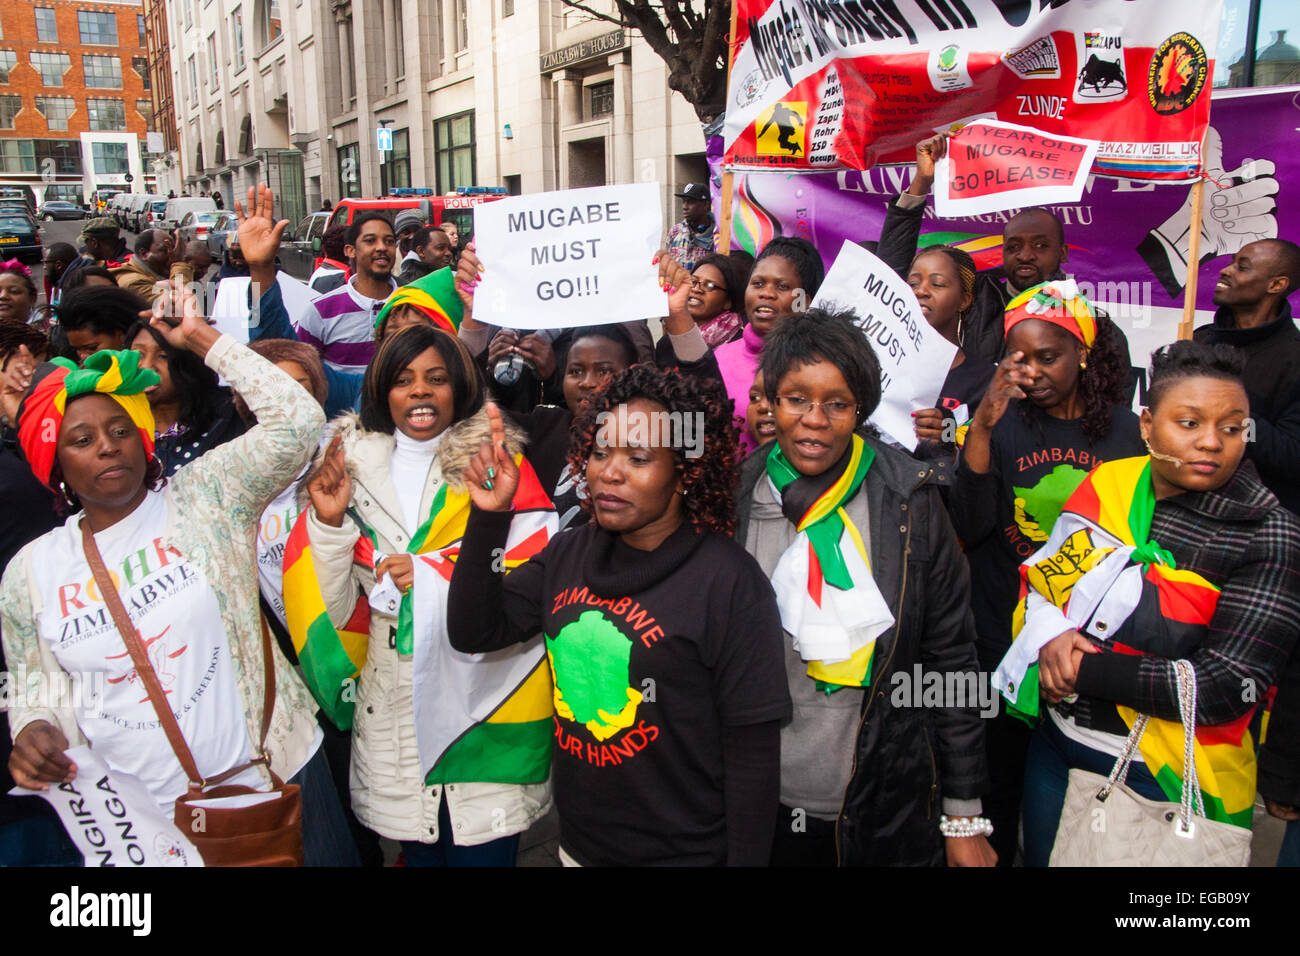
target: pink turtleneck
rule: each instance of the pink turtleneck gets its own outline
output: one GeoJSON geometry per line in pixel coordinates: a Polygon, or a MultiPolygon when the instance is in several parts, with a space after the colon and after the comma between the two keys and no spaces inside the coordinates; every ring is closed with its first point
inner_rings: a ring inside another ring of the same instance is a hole
{"type": "Polygon", "coordinates": [[[740,338],[716,348],[714,353],[728,397],[732,399],[741,432],[741,454],[747,454],[757,446],[745,429],[744,423],[748,402],[749,390],[757,373],[764,340],[753,329],[752,325],[746,325],[740,338]]]}

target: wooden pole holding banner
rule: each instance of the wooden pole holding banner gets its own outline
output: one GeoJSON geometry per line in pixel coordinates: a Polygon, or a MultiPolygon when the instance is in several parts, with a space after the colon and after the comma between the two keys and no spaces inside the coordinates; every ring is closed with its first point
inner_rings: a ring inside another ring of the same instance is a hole
{"type": "MultiPolygon", "coordinates": [[[[721,200],[718,251],[723,254],[728,254],[730,250],[732,227],[733,173],[730,169],[724,167],[721,185],[721,200]]],[[[738,13],[737,8],[738,0],[731,0],[730,9],[730,23],[728,37],[727,89],[730,90],[730,77],[734,60],[738,13]]]]}
{"type": "Polygon", "coordinates": [[[1204,176],[1192,186],[1192,196],[1189,247],[1183,316],[1179,325],[1178,336],[1179,340],[1191,340],[1193,331],[1199,268],[1199,251],[1203,210],[1204,176]]]}

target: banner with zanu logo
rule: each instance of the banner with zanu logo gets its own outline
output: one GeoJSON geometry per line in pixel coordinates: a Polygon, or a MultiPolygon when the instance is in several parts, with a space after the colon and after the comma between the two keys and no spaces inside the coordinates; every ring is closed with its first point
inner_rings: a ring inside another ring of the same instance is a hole
{"type": "Polygon", "coordinates": [[[1223,0],[1189,0],[1176,4],[1096,0],[1041,4],[986,0],[736,0],[737,19],[724,125],[727,164],[737,167],[793,170],[864,169],[883,163],[911,161],[917,141],[953,124],[982,116],[1102,143],[1093,171],[1132,179],[1191,181],[1202,171],[1201,143],[1206,131],[1223,0]]]}

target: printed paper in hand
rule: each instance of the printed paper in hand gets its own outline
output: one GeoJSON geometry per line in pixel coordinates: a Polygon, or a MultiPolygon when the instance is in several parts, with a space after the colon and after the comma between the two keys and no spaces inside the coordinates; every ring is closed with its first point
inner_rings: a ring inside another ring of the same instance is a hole
{"type": "MultiPolygon", "coordinates": [[[[231,335],[244,345],[249,342],[249,326],[258,327],[260,316],[251,321],[248,290],[252,280],[248,277],[233,276],[222,280],[219,286],[210,317],[218,330],[231,335]]],[[[288,318],[296,330],[305,308],[315,296],[308,286],[283,273],[278,273],[277,277],[288,318]]]]}
{"type": "Polygon", "coordinates": [[[77,767],[77,776],[71,784],[51,785],[49,791],[35,791],[17,787],[9,792],[14,796],[40,796],[52,805],[88,867],[200,867],[204,865],[197,850],[156,803],[142,782],[129,774],[113,772],[85,745],[67,750],[66,755],[77,767]]]}
{"type": "Polygon", "coordinates": [[[652,262],[663,236],[660,186],[656,182],[570,190],[517,197],[474,207],[476,252],[486,268],[474,300],[474,319],[494,325],[518,329],[562,328],[636,320],[667,314],[667,302],[652,262]]]}
{"type": "Polygon", "coordinates": [[[911,412],[935,406],[957,348],[929,326],[909,285],[878,257],[846,239],[811,306],[815,307],[855,309],[859,325],[879,359],[882,371],[882,401],[870,420],[887,436],[911,451],[917,446],[911,412]]]}

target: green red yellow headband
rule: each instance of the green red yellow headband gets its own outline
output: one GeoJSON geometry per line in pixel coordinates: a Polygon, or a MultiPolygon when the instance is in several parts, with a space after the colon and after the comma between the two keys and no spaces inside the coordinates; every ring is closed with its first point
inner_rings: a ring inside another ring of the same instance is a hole
{"type": "Polygon", "coordinates": [[[1096,336],[1096,320],[1091,305],[1080,293],[1073,279],[1048,281],[1025,290],[1010,301],[1006,307],[1004,333],[1009,333],[1016,324],[1027,319],[1038,319],[1058,326],[1073,335],[1087,348],[1091,347],[1096,336]]]}
{"type": "Polygon", "coordinates": [[[68,359],[57,358],[38,367],[34,376],[33,384],[19,411],[19,443],[35,476],[44,484],[50,487],[50,475],[55,462],[58,439],[69,400],[88,394],[104,394],[116,401],[127,413],[139,431],[147,457],[153,454],[155,421],[144,389],[161,383],[159,375],[152,370],[139,368],[139,352],[102,350],[89,357],[80,369],[68,359]]]}
{"type": "Polygon", "coordinates": [[[399,288],[391,295],[376,317],[376,330],[396,307],[406,306],[414,308],[426,315],[434,325],[455,336],[463,317],[463,305],[455,288],[454,274],[450,267],[446,267],[399,288]]]}

